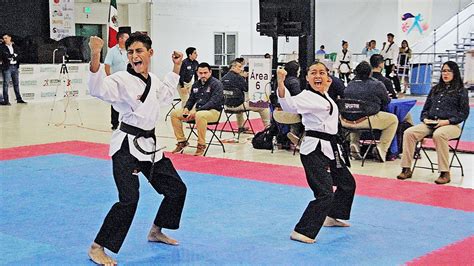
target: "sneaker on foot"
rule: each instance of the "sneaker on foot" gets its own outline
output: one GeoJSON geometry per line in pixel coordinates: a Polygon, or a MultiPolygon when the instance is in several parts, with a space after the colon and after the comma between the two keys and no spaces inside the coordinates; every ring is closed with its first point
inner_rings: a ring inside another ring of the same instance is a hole
{"type": "Polygon", "coordinates": [[[397,179],[402,180],[404,180],[412,177],[412,172],[410,168],[402,168],[402,172],[397,176],[397,179]]]}
{"type": "Polygon", "coordinates": [[[450,182],[451,181],[450,178],[450,172],[441,172],[441,173],[438,179],[435,180],[435,183],[438,184],[446,184],[450,182]]]}
{"type": "Polygon", "coordinates": [[[206,149],[206,145],[198,144],[197,147],[196,151],[194,155],[195,156],[202,156],[204,153],[206,149]]]}
{"type": "Polygon", "coordinates": [[[183,142],[179,142],[176,144],[176,148],[172,151],[173,154],[182,152],[184,149],[184,148],[188,146],[190,144],[186,141],[181,141],[183,142]]]}
{"type": "Polygon", "coordinates": [[[25,102],[25,101],[21,99],[22,100],[18,100],[17,103],[20,104],[27,104],[27,102],[25,102]]]}

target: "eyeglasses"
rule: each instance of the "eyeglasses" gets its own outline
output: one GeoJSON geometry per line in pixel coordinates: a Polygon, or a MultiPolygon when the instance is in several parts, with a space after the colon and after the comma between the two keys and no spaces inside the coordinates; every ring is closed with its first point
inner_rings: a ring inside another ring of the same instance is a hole
{"type": "Polygon", "coordinates": [[[447,73],[451,73],[454,72],[450,69],[444,69],[440,72],[447,73]]]}

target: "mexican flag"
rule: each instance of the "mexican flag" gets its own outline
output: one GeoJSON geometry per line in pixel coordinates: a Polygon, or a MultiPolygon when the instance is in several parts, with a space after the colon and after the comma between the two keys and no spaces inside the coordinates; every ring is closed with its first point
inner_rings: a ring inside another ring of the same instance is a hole
{"type": "Polygon", "coordinates": [[[118,25],[118,16],[117,5],[116,0],[111,0],[110,4],[109,15],[109,20],[108,41],[108,47],[110,48],[116,45],[117,43],[116,37],[118,30],[119,26],[118,25]]]}

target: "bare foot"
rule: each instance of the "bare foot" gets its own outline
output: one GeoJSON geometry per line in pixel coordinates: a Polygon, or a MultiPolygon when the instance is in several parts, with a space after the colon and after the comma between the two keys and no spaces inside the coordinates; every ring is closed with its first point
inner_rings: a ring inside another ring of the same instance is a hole
{"type": "Polygon", "coordinates": [[[290,239],[293,240],[309,244],[312,244],[316,242],[316,240],[314,239],[312,239],[295,231],[293,231],[290,236],[290,239]]]}
{"type": "Polygon", "coordinates": [[[323,226],[328,227],[350,227],[350,224],[348,223],[343,222],[334,218],[327,216],[324,222],[323,226]]]}
{"type": "Polygon", "coordinates": [[[179,245],[179,242],[176,240],[169,237],[163,233],[161,232],[161,228],[154,225],[153,225],[148,235],[148,241],[153,242],[159,242],[164,243],[170,245],[179,245]]]}
{"type": "Polygon", "coordinates": [[[106,254],[103,247],[94,242],[91,246],[88,252],[88,254],[91,260],[95,263],[99,265],[113,266],[118,264],[117,263],[112,257],[111,257],[106,254]]]}

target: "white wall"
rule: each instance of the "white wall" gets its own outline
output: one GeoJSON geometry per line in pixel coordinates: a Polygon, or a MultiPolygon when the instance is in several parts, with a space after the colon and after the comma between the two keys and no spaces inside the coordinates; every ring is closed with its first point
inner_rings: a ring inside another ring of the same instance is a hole
{"type": "MultiPolygon", "coordinates": [[[[153,3],[152,14],[152,28],[151,35],[154,42],[153,46],[157,53],[153,61],[154,65],[153,70],[159,74],[163,74],[171,69],[170,53],[175,49],[184,52],[187,47],[192,46],[197,48],[199,62],[214,63],[214,32],[238,32],[237,55],[272,53],[272,42],[271,38],[259,35],[256,31],[256,24],[259,18],[258,5],[258,0],[223,0],[219,1],[207,0],[158,0],[153,3]]],[[[283,39],[279,41],[279,52],[291,52],[298,49],[296,38],[291,38],[288,44],[283,39]]]]}

